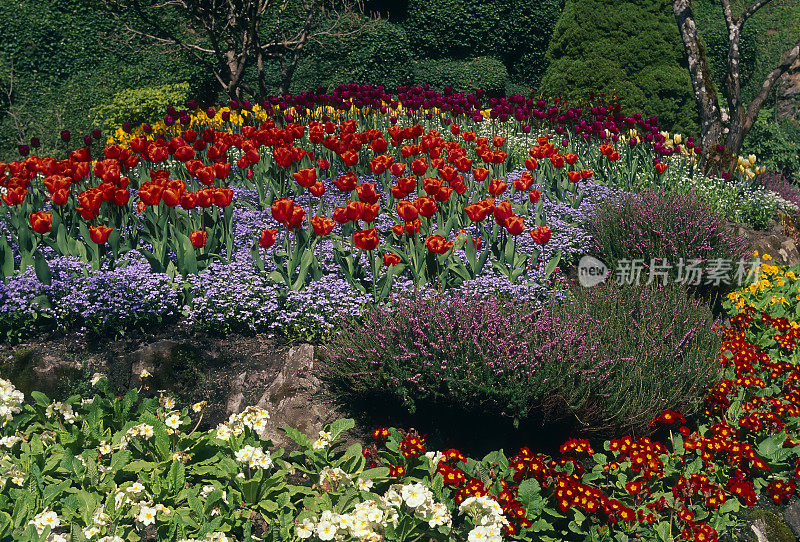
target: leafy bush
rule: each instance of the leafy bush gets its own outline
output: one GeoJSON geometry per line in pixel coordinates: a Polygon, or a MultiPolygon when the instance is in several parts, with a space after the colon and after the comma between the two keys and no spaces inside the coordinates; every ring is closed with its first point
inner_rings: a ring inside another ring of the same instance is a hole
{"type": "Polygon", "coordinates": [[[546,66],[544,56],[553,29],[563,8],[564,0],[553,0],[537,1],[492,0],[484,2],[469,2],[465,0],[437,0],[431,1],[413,0],[408,3],[408,13],[404,23],[413,50],[420,58],[446,59],[462,59],[477,56],[490,56],[502,60],[513,79],[531,87],[537,86],[546,66]]]}
{"type": "Polygon", "coordinates": [[[98,105],[90,109],[90,113],[95,119],[97,125],[102,126],[104,130],[111,132],[126,123],[136,126],[146,122],[151,123],[162,117],[167,106],[184,104],[188,100],[189,83],[177,83],[150,87],[124,90],[116,94],[111,102],[98,105]]]}
{"type": "Polygon", "coordinates": [[[491,95],[505,95],[505,89],[508,78],[508,72],[503,63],[495,59],[482,57],[469,60],[422,60],[414,62],[414,78],[416,82],[429,84],[432,88],[440,90],[447,86],[452,87],[455,92],[471,92],[481,88],[491,95]]]}
{"type": "Polygon", "coordinates": [[[667,264],[673,266],[668,270],[671,278],[678,278],[678,267],[682,261],[688,266],[691,260],[699,260],[704,265],[711,265],[713,260],[726,260],[732,265],[729,277],[737,270],[738,261],[746,259],[749,255],[744,239],[737,236],[726,226],[724,218],[713,213],[708,204],[692,192],[683,194],[656,189],[637,194],[623,195],[617,201],[604,203],[598,207],[589,222],[589,229],[595,240],[595,247],[601,257],[611,269],[616,269],[622,261],[640,260],[643,268],[642,277],[646,280],[653,259],[658,259],[657,264],[667,264]]]}
{"type": "Polygon", "coordinates": [[[398,300],[394,308],[375,308],[363,318],[370,326],[352,320],[344,322],[324,352],[320,375],[338,401],[364,405],[376,401],[413,412],[418,409],[433,412],[443,408],[460,412],[463,416],[492,415],[514,420],[543,419],[569,420],[575,415],[589,431],[635,427],[641,431],[654,414],[666,407],[690,406],[713,374],[714,356],[720,342],[709,328],[710,311],[680,289],[619,289],[613,286],[600,291],[581,292],[573,299],[535,313],[526,305],[496,298],[443,296],[398,300]],[[678,383],[672,376],[683,375],[678,383]]]}
{"type": "Polygon", "coordinates": [[[775,119],[773,108],[762,108],[743,145],[741,154],[746,155],[751,153],[757,155],[759,165],[766,166],[767,170],[777,172],[796,183],[800,183],[800,123],[790,119],[779,121],[775,119]]]}
{"type": "Polygon", "coordinates": [[[310,46],[300,61],[292,82],[292,88],[296,91],[307,91],[322,87],[333,88],[339,85],[355,82],[366,84],[382,85],[392,90],[398,86],[412,82],[411,53],[407,37],[402,27],[385,20],[370,21],[365,29],[359,31],[353,30],[361,24],[361,20],[356,18],[349,22],[353,27],[343,27],[343,32],[355,32],[354,34],[330,39],[310,46]]]}
{"type": "Polygon", "coordinates": [[[658,116],[661,128],[684,133],[696,133],[698,127],[689,74],[685,67],[684,52],[670,2],[663,0],[655,2],[632,2],[624,0],[568,0],[552,36],[546,56],[548,67],[539,87],[542,94],[549,95],[560,95],[570,98],[582,98],[592,92],[616,95],[624,112],[658,116]]]}

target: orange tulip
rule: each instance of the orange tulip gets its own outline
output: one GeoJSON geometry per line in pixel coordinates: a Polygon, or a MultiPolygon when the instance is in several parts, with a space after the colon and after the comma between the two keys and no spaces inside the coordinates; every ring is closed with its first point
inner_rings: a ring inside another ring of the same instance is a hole
{"type": "Polygon", "coordinates": [[[431,235],[426,239],[425,243],[428,249],[432,253],[442,255],[449,251],[453,246],[453,241],[448,241],[440,235],[431,235]]]}
{"type": "Polygon", "coordinates": [[[269,229],[264,229],[261,234],[259,243],[260,247],[265,249],[270,247],[274,244],[276,240],[277,230],[269,229]]]}

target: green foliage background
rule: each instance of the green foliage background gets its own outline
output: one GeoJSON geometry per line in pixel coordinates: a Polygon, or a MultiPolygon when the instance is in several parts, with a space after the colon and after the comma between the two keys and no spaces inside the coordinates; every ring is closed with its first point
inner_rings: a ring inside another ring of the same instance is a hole
{"type": "Polygon", "coordinates": [[[672,131],[695,134],[698,128],[690,80],[685,64],[684,52],[670,2],[666,0],[655,0],[648,2],[635,2],[627,0],[568,0],[552,37],[546,55],[548,67],[541,84],[542,94],[561,95],[571,99],[584,97],[591,92],[615,95],[626,113],[640,112],[659,118],[660,125],[672,131]]]}
{"type": "MultiPolygon", "coordinates": [[[[290,90],[301,91],[353,82],[380,84],[391,90],[401,84],[426,83],[438,89],[448,85],[461,92],[482,88],[493,94],[537,90],[542,94],[584,97],[590,92],[616,94],[626,111],[658,116],[663,128],[696,134],[696,117],[680,41],[669,1],[636,2],[629,0],[489,0],[481,3],[464,0],[411,0],[395,3],[372,1],[366,7],[382,14],[360,31],[355,17],[342,27],[346,35],[308,44],[300,61],[290,90]]],[[[97,127],[108,128],[160,115],[177,95],[164,85],[187,84],[185,95],[206,104],[224,100],[212,73],[188,55],[119,42],[125,20],[118,21],[99,10],[97,0],[11,0],[0,3],[3,30],[0,42],[0,160],[16,159],[18,146],[37,136],[43,144],[38,153],[63,156],[67,150],[59,138],[60,129],[69,128],[77,139],[97,127]],[[152,98],[165,99],[158,109],[152,98]]],[[[754,95],[762,78],[796,36],[800,27],[800,2],[773,2],[748,21],[742,41],[746,99],[754,95]]],[[[719,0],[697,0],[694,4],[699,29],[720,89],[726,38],[719,0]]],[[[278,64],[267,65],[267,91],[276,92],[279,82],[278,64]]],[[[767,149],[771,155],[790,155],[793,149],[767,149]]],[[[256,88],[254,72],[244,78],[256,88]]],[[[794,126],[780,128],[792,136],[794,126]]],[[[761,132],[779,129],[771,125],[761,132]]]]}

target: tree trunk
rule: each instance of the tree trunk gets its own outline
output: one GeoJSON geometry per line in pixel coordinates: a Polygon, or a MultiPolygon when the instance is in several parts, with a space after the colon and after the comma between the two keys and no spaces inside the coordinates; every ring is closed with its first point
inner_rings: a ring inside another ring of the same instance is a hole
{"type": "MultiPolygon", "coordinates": [[[[679,30],[685,46],[689,71],[696,103],[701,123],[701,142],[705,156],[722,141],[723,129],[721,113],[711,73],[698,40],[696,26],[691,8],[690,0],[673,0],[673,7],[679,30]]],[[[702,167],[706,168],[709,164],[701,163],[702,167]]]]}

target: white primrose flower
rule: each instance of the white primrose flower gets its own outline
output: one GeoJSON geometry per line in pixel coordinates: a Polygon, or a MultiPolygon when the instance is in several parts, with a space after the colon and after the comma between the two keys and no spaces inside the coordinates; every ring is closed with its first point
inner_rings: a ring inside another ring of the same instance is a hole
{"type": "Polygon", "coordinates": [[[191,410],[192,408],[193,412],[198,413],[203,410],[203,409],[206,405],[206,401],[202,401],[192,405],[191,410]]]}
{"type": "Polygon", "coordinates": [[[315,450],[320,450],[324,449],[329,446],[329,441],[322,439],[318,439],[312,444],[312,448],[315,450]]]}
{"type": "Polygon", "coordinates": [[[51,533],[47,540],[49,541],[47,542],[68,542],[68,540],[66,536],[61,534],[53,533],[51,533]]]}
{"type": "Polygon", "coordinates": [[[357,486],[359,490],[364,491],[369,491],[373,486],[373,480],[369,479],[363,479],[359,477],[357,481],[357,486]]]}
{"type": "Polygon", "coordinates": [[[181,418],[179,413],[171,413],[165,420],[165,424],[169,429],[177,430],[181,426],[182,422],[181,418]]]}
{"type": "Polygon", "coordinates": [[[12,419],[13,415],[21,412],[21,405],[24,400],[24,395],[14,387],[10,381],[4,379],[0,379],[0,418],[2,418],[2,427],[6,426],[8,421],[12,419]]]}
{"type": "Polygon", "coordinates": [[[435,471],[438,467],[439,462],[445,457],[440,451],[430,451],[424,455],[430,460],[431,466],[432,471],[435,471]]]}
{"type": "Polygon", "coordinates": [[[295,527],[295,533],[299,538],[304,539],[310,538],[314,532],[316,528],[314,524],[309,518],[305,518],[302,522],[295,527]]]}
{"type": "Polygon", "coordinates": [[[50,526],[51,530],[56,528],[61,524],[60,519],[56,513],[45,508],[45,509],[34,517],[28,524],[34,526],[40,536],[46,528],[50,526]]]}
{"type": "Polygon", "coordinates": [[[216,438],[224,441],[228,441],[231,436],[231,431],[228,425],[222,422],[216,429],[216,438]]]}
{"type": "Polygon", "coordinates": [[[12,448],[16,443],[21,441],[23,439],[18,436],[13,435],[11,436],[7,436],[0,438],[0,446],[8,448],[12,448]]]}
{"type": "Polygon", "coordinates": [[[83,530],[83,533],[85,537],[90,539],[100,534],[101,531],[99,527],[93,525],[93,526],[87,528],[83,530]]]}
{"type": "Polygon", "coordinates": [[[98,453],[101,455],[106,455],[111,454],[113,450],[111,446],[106,442],[104,441],[103,440],[98,448],[98,453]]]}
{"type": "Polygon", "coordinates": [[[157,510],[154,508],[142,505],[139,512],[136,521],[146,526],[151,525],[155,523],[157,510]]]}
{"type": "Polygon", "coordinates": [[[175,399],[171,397],[164,397],[163,400],[163,404],[164,408],[170,410],[174,409],[175,405],[175,399]]]}
{"type": "Polygon", "coordinates": [[[322,520],[316,527],[317,536],[320,540],[325,541],[332,540],[336,534],[337,530],[335,526],[329,521],[322,520]]]}
{"type": "Polygon", "coordinates": [[[143,379],[151,376],[151,373],[147,370],[145,369],[140,372],[140,379],[143,379]]]}
{"type": "Polygon", "coordinates": [[[428,501],[432,499],[432,491],[419,482],[414,484],[409,484],[402,486],[400,493],[402,498],[410,508],[418,508],[428,501]]]}
{"type": "Polygon", "coordinates": [[[90,381],[90,382],[92,386],[96,386],[98,382],[102,379],[107,377],[103,374],[98,372],[95,372],[92,377],[90,381]]]}

